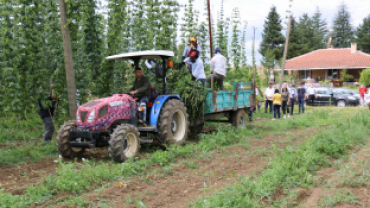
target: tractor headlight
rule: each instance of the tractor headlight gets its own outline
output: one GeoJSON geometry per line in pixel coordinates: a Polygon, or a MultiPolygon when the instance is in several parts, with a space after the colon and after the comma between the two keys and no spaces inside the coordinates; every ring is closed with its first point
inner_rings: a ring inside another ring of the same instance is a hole
{"type": "Polygon", "coordinates": [[[95,110],[92,110],[89,115],[87,122],[93,122],[95,118],[95,110]]]}
{"type": "Polygon", "coordinates": [[[78,111],[76,114],[76,118],[77,122],[81,122],[81,121],[78,111]]]}

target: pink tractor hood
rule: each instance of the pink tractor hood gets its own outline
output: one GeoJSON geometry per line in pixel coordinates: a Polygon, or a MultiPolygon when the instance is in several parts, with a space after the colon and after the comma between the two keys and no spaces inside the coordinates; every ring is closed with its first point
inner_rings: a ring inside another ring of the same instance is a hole
{"type": "Polygon", "coordinates": [[[105,130],[109,128],[112,123],[116,120],[125,119],[130,119],[135,117],[137,109],[135,100],[130,96],[126,94],[114,94],[113,96],[95,100],[89,102],[84,104],[78,108],[76,118],[77,116],[77,127],[85,129],[94,130],[105,130]],[[91,113],[91,119],[89,120],[90,115],[91,113]]]}

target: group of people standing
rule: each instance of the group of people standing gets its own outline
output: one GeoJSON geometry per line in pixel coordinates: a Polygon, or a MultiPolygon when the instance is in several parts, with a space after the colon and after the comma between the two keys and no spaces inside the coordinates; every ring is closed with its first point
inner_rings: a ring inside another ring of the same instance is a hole
{"type": "Polygon", "coordinates": [[[281,90],[273,88],[273,83],[270,82],[268,87],[265,91],[264,97],[265,99],[265,113],[267,113],[268,109],[271,114],[274,110],[274,121],[276,118],[280,118],[280,108],[283,113],[283,118],[290,118],[290,116],[293,116],[295,102],[298,102],[299,113],[304,113],[305,108],[304,104],[306,99],[314,99],[316,95],[311,85],[307,90],[304,86],[304,83],[301,83],[297,90],[294,83],[291,87],[288,87],[287,81],[283,83],[281,90]]]}

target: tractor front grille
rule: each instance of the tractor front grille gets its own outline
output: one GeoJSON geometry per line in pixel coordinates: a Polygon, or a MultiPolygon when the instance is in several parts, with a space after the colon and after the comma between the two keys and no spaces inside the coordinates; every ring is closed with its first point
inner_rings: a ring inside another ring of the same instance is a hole
{"type": "Polygon", "coordinates": [[[81,111],[80,114],[81,118],[81,122],[84,123],[88,112],[86,111],[81,111]]]}

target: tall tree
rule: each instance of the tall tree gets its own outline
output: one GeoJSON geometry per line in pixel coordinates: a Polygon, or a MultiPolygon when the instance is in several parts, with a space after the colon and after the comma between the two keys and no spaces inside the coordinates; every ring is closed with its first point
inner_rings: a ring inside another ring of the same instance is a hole
{"type": "Polygon", "coordinates": [[[291,28],[289,37],[289,41],[287,55],[287,59],[289,59],[302,55],[302,45],[300,41],[301,35],[297,27],[297,24],[294,17],[292,17],[291,24],[291,28]]]}
{"type": "Polygon", "coordinates": [[[231,24],[232,22],[232,35],[231,48],[230,46],[232,61],[233,65],[236,70],[240,69],[241,65],[241,32],[239,28],[240,28],[241,21],[240,18],[240,12],[237,6],[233,10],[231,24]]]}
{"type": "Polygon", "coordinates": [[[300,41],[301,47],[301,51],[299,55],[301,55],[309,52],[313,50],[313,42],[312,42],[314,38],[313,25],[311,18],[309,17],[307,13],[304,13],[300,18],[297,27],[298,32],[299,30],[300,41]]]}
{"type": "Polygon", "coordinates": [[[358,29],[357,27],[357,33],[356,31],[357,37],[358,49],[364,51],[362,52],[370,53],[370,14],[369,16],[363,19],[363,23],[359,25],[358,29]]]}
{"type": "Polygon", "coordinates": [[[318,6],[312,18],[313,35],[312,46],[312,50],[321,49],[326,48],[326,40],[325,40],[328,33],[327,24],[327,23],[325,19],[322,19],[322,14],[319,9],[318,6]]]}
{"type": "Polygon", "coordinates": [[[346,4],[343,3],[343,4],[339,6],[339,9],[336,16],[335,16],[332,28],[333,29],[332,34],[332,44],[336,47],[343,47],[341,48],[349,47],[354,34],[354,31],[351,24],[351,16],[347,8],[346,4]]]}
{"type": "Polygon", "coordinates": [[[284,37],[281,33],[282,28],[280,15],[277,13],[276,8],[275,6],[272,6],[268,15],[264,23],[264,28],[262,34],[262,41],[260,45],[260,49],[259,51],[266,60],[268,50],[270,52],[269,57],[274,57],[275,60],[279,60],[281,59],[283,54],[283,50],[282,46],[284,43],[285,38],[284,37]],[[272,53],[273,55],[270,54],[272,53]]]}

